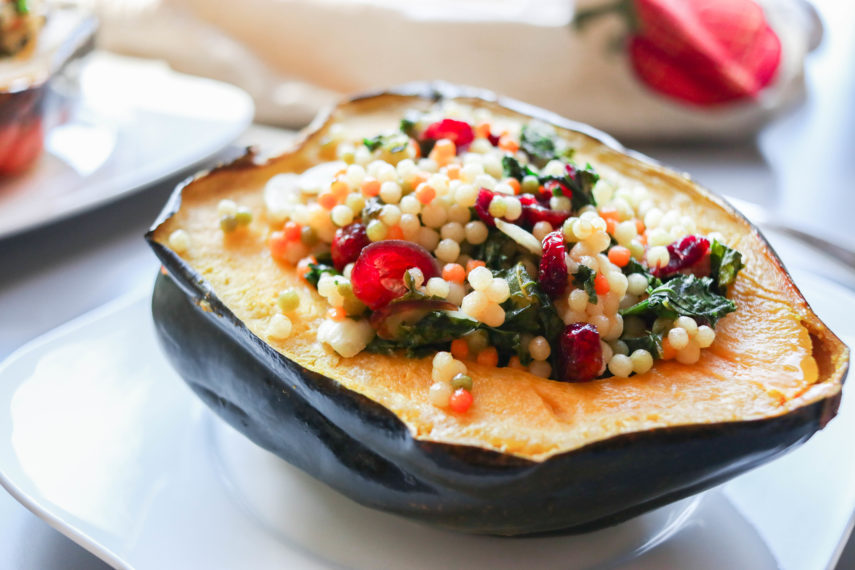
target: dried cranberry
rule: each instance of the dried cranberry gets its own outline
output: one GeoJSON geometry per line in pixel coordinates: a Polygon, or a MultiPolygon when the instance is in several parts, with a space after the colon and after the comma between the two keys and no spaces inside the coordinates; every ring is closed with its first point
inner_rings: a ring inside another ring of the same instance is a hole
{"type": "Polygon", "coordinates": [[[532,226],[538,222],[543,221],[549,222],[553,228],[561,227],[565,220],[569,218],[572,213],[568,212],[555,211],[536,203],[522,203],[522,214],[519,220],[518,224],[532,226]]]}
{"type": "Polygon", "coordinates": [[[557,353],[559,369],[557,373],[557,379],[562,381],[575,382],[588,381],[597,377],[602,369],[603,359],[599,333],[594,325],[583,323],[574,323],[567,326],[558,339],[558,349],[557,353]]]}
{"type": "Polygon", "coordinates": [[[565,261],[565,249],[564,238],[561,231],[553,231],[545,236],[543,240],[543,252],[540,262],[538,280],[541,287],[550,297],[554,298],[565,292],[567,286],[568,272],[565,261]]]}
{"type": "Polygon", "coordinates": [[[474,207],[475,210],[480,219],[486,224],[491,227],[495,226],[494,217],[489,214],[489,207],[496,193],[485,188],[481,188],[477,197],[474,207]]]}
{"type": "Polygon", "coordinates": [[[500,140],[500,136],[489,133],[487,137],[492,146],[496,147],[497,146],[498,146],[500,140]]]}
{"type": "Polygon", "coordinates": [[[355,261],[359,257],[360,253],[370,242],[368,238],[365,225],[357,222],[338,229],[336,232],[331,245],[331,253],[333,264],[337,270],[342,271],[347,264],[355,261]]]}
{"type": "Polygon", "coordinates": [[[351,279],[354,295],[373,310],[380,309],[393,300],[405,294],[407,290],[403,276],[408,269],[416,267],[422,271],[425,281],[440,274],[440,268],[435,258],[424,248],[411,242],[400,240],[386,240],[370,244],[363,249],[355,263],[351,275],[351,279]]]}
{"type": "Polygon", "coordinates": [[[428,126],[424,132],[421,138],[434,140],[443,139],[448,139],[455,143],[458,148],[470,144],[474,138],[474,132],[471,126],[466,122],[453,119],[444,119],[428,126]]]}
{"type": "Polygon", "coordinates": [[[694,235],[689,235],[667,246],[669,257],[669,263],[663,267],[653,268],[652,273],[658,277],[666,277],[688,268],[701,260],[709,249],[710,244],[708,239],[694,235]]]}
{"type": "Polygon", "coordinates": [[[568,199],[572,199],[573,193],[571,189],[565,184],[558,180],[551,180],[546,182],[544,186],[545,190],[548,191],[548,197],[562,195],[568,198],[568,199]],[[555,190],[559,190],[556,194],[555,190]]]}

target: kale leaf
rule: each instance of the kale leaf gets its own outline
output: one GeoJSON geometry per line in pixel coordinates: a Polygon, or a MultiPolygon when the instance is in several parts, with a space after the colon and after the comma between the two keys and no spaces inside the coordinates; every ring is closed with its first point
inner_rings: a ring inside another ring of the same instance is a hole
{"type": "Polygon", "coordinates": [[[510,155],[506,155],[502,158],[503,172],[506,177],[514,178],[520,181],[527,175],[538,177],[540,175],[529,166],[521,164],[519,160],[510,155]]]}
{"type": "Polygon", "coordinates": [[[730,284],[732,284],[738,273],[744,266],[741,253],[713,239],[710,249],[710,259],[711,277],[718,293],[725,294],[730,284]]]}
{"type": "Polygon", "coordinates": [[[487,267],[493,268],[508,269],[512,267],[524,259],[530,257],[530,253],[502,232],[495,228],[490,228],[488,237],[485,241],[474,248],[471,255],[474,259],[479,259],[484,261],[487,267]]]}
{"type": "Polygon", "coordinates": [[[630,354],[636,350],[643,349],[651,353],[654,359],[661,358],[662,352],[662,335],[650,332],[640,337],[624,337],[620,339],[627,345],[630,354]]]}
{"type": "Polygon", "coordinates": [[[530,122],[521,128],[520,147],[529,157],[532,162],[541,167],[556,157],[557,139],[554,129],[545,123],[537,122],[530,122]]]}
{"type": "Polygon", "coordinates": [[[367,351],[380,353],[390,354],[399,349],[405,349],[408,357],[420,357],[441,350],[447,350],[450,341],[459,338],[481,326],[478,321],[459,311],[434,310],[430,312],[414,323],[402,323],[395,328],[395,339],[383,339],[377,336],[368,344],[367,351]]]}
{"type": "Polygon", "coordinates": [[[321,277],[324,273],[328,273],[332,275],[342,275],[333,266],[322,263],[310,263],[308,267],[310,268],[304,276],[309,283],[316,288],[321,277]]]}
{"type": "Polygon", "coordinates": [[[647,279],[649,287],[656,288],[663,282],[658,278],[652,275],[641,263],[631,257],[629,261],[622,269],[624,275],[628,276],[634,273],[642,274],[647,279]]]}
{"type": "Polygon", "coordinates": [[[399,153],[406,149],[409,143],[409,138],[401,133],[396,132],[394,133],[381,134],[371,138],[364,138],[363,143],[368,150],[372,152],[381,148],[386,152],[393,154],[399,153]]]}
{"type": "Polygon", "coordinates": [[[620,315],[627,316],[632,315],[651,318],[662,317],[672,319],[682,316],[689,316],[696,320],[714,327],[718,320],[736,309],[735,303],[713,291],[714,281],[708,277],[698,278],[692,274],[685,275],[681,274],[658,286],[648,288],[649,297],[633,306],[621,311],[620,315]]]}
{"type": "Polygon", "coordinates": [[[589,302],[593,304],[597,304],[598,300],[595,289],[594,282],[596,275],[594,271],[587,266],[580,264],[577,270],[573,275],[573,282],[574,286],[580,289],[584,289],[588,295],[589,302]]]}
{"type": "MultiPolygon", "coordinates": [[[[571,201],[571,205],[574,210],[578,210],[587,205],[597,205],[592,191],[600,176],[596,173],[591,165],[588,162],[582,170],[574,165],[568,164],[569,171],[563,176],[543,176],[539,177],[540,184],[545,185],[551,181],[555,181],[570,190],[572,194],[571,201]]],[[[559,195],[564,194],[557,188],[553,190],[554,194],[559,195]]]]}

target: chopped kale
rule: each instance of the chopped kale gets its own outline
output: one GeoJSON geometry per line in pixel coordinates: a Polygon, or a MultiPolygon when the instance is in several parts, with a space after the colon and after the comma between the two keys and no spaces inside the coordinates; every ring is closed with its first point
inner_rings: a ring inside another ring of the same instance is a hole
{"type": "Polygon", "coordinates": [[[551,160],[556,159],[566,161],[572,160],[573,149],[568,148],[565,142],[558,137],[553,127],[545,123],[534,121],[523,126],[521,130],[520,147],[528,156],[532,163],[539,167],[543,167],[551,160]]]}
{"type": "MultiPolygon", "coordinates": [[[[592,190],[599,179],[599,175],[594,170],[591,164],[587,164],[582,170],[571,164],[568,164],[568,170],[566,174],[560,177],[554,176],[543,176],[539,177],[540,184],[545,185],[552,180],[570,190],[572,194],[571,203],[573,209],[577,210],[587,205],[596,205],[592,190]]],[[[553,190],[556,195],[564,194],[557,188],[553,190]]]]}
{"type": "Polygon", "coordinates": [[[361,223],[367,226],[371,221],[379,218],[382,209],[384,205],[379,198],[373,197],[367,200],[361,212],[361,223]]]}
{"type": "Polygon", "coordinates": [[[479,327],[478,321],[459,311],[436,310],[431,312],[415,323],[402,323],[398,329],[397,340],[401,346],[410,347],[445,344],[470,332],[479,327]]]}
{"type": "Polygon", "coordinates": [[[714,327],[718,320],[736,309],[735,304],[730,300],[713,292],[714,281],[708,277],[698,278],[692,274],[686,275],[681,274],[654,288],[648,288],[649,297],[633,306],[621,311],[621,315],[626,316],[634,315],[649,318],[662,317],[672,319],[682,316],[689,316],[696,320],[714,327]]]}
{"type": "Polygon", "coordinates": [[[391,154],[395,154],[404,151],[407,147],[409,143],[409,137],[402,135],[401,133],[395,132],[396,133],[381,134],[371,138],[367,138],[363,139],[363,143],[368,150],[372,152],[378,149],[380,149],[391,154]]]}
{"type": "Polygon", "coordinates": [[[641,274],[647,278],[649,287],[656,288],[663,282],[658,278],[652,275],[643,265],[631,257],[627,265],[622,270],[624,275],[628,276],[634,273],[638,273],[641,274]]]}
{"type": "Polygon", "coordinates": [[[304,276],[309,283],[316,288],[321,277],[324,273],[328,273],[332,275],[341,275],[333,266],[322,263],[310,263],[308,272],[304,276]]]}
{"type": "Polygon", "coordinates": [[[416,130],[417,124],[420,118],[419,112],[411,111],[406,113],[400,122],[399,127],[400,131],[412,138],[418,138],[416,130]]]}
{"type": "Polygon", "coordinates": [[[726,294],[729,285],[733,283],[738,273],[744,266],[741,253],[713,239],[710,249],[710,261],[711,275],[716,291],[721,294],[726,294]]]}
{"type": "Polygon", "coordinates": [[[625,337],[620,339],[627,345],[630,354],[636,350],[643,349],[651,353],[654,359],[661,358],[662,352],[662,336],[651,332],[649,332],[645,335],[640,337],[625,337]]]}
{"type": "Polygon", "coordinates": [[[529,175],[539,177],[537,172],[527,165],[523,165],[515,158],[509,155],[506,155],[502,158],[503,172],[506,177],[514,178],[520,181],[522,181],[525,176],[529,175]]]}
{"type": "Polygon", "coordinates": [[[597,304],[598,300],[595,289],[594,282],[596,275],[594,271],[587,266],[579,264],[577,271],[573,275],[573,283],[576,288],[583,289],[588,294],[589,302],[593,304],[597,304]]]}
{"type": "Polygon", "coordinates": [[[470,255],[475,259],[479,259],[484,261],[488,268],[509,269],[524,259],[530,257],[530,254],[514,241],[496,228],[490,228],[487,240],[475,247],[470,255]]]}

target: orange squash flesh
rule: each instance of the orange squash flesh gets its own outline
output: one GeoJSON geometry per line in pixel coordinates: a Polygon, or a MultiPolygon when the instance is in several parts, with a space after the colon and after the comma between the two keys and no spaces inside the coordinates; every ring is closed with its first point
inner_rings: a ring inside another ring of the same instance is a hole
{"type": "MultiPolygon", "coordinates": [[[[559,130],[575,149],[578,163],[591,162],[604,177],[623,184],[643,183],[660,209],[675,207],[696,220],[699,233],[720,232],[727,244],[743,253],[745,265],[729,293],[738,310],[718,323],[715,342],[694,366],[661,360],[646,374],[574,384],[541,379],[524,371],[466,363],[473,378],[475,403],[466,414],[455,414],[430,404],[431,358],[411,359],[366,353],[345,360],[317,341],[316,330],[325,317],[327,302],[297,277],[293,266],[272,260],[265,242],[270,229],[263,207],[263,185],[276,173],[302,171],[325,159],[322,142],[331,124],[342,121],[355,136],[370,136],[396,127],[405,110],[431,104],[423,99],[392,94],[344,103],[290,152],[261,165],[245,160],[202,177],[183,188],[180,209],[156,228],[152,238],[167,248],[169,234],[179,228],[189,233],[192,247],[180,257],[208,282],[215,295],[254,333],[291,360],[381,404],[401,418],[415,439],[485,448],[537,461],[621,434],[663,427],[750,420],[779,416],[805,405],[840,393],[848,350],[815,316],[770,249],[753,227],[721,200],[699,188],[687,178],[625,154],[577,131],[559,130]],[[295,330],[289,339],[279,342],[264,336],[268,320],[277,312],[276,295],[287,286],[299,289],[301,306],[292,318],[295,330]],[[250,208],[255,216],[249,229],[224,236],[218,225],[217,205],[224,198],[250,208]]],[[[467,98],[459,103],[489,109],[494,116],[523,121],[528,117],[488,101],[467,98]]]]}

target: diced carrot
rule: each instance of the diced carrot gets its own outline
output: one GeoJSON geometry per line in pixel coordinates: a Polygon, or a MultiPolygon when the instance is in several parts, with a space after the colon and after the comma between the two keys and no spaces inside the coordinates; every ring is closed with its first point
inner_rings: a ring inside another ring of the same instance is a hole
{"type": "Polygon", "coordinates": [[[485,261],[479,260],[471,259],[467,261],[466,270],[467,277],[471,271],[477,267],[485,267],[486,265],[485,261]]]}
{"type": "Polygon", "coordinates": [[[348,194],[350,189],[348,183],[340,178],[338,178],[331,184],[330,191],[338,200],[343,200],[348,194]]]}
{"type": "Polygon", "coordinates": [[[301,226],[297,223],[293,221],[288,221],[284,226],[284,233],[286,241],[295,241],[301,238],[301,226]]]}
{"type": "Polygon", "coordinates": [[[617,225],[618,222],[614,219],[610,218],[606,218],[607,232],[612,235],[615,233],[617,225]]]}
{"type": "Polygon", "coordinates": [[[644,233],[645,230],[645,226],[642,220],[639,219],[635,219],[635,223],[637,232],[639,235],[644,233]]]}
{"type": "Polygon", "coordinates": [[[378,195],[380,190],[381,184],[379,181],[372,177],[366,177],[361,185],[361,190],[363,194],[368,197],[373,197],[378,195]]]}
{"type": "Polygon", "coordinates": [[[268,242],[268,246],[273,257],[279,259],[284,258],[288,248],[289,242],[284,231],[276,231],[271,233],[268,242]]]}
{"type": "Polygon", "coordinates": [[[518,195],[520,192],[520,182],[514,178],[509,178],[504,181],[513,189],[514,193],[518,195]]]}
{"type": "Polygon", "coordinates": [[[318,197],[318,204],[325,209],[330,210],[336,206],[338,202],[338,200],[335,195],[331,192],[323,192],[318,197]]]}
{"type": "Polygon", "coordinates": [[[477,361],[479,364],[491,366],[495,367],[498,363],[498,353],[496,347],[489,346],[479,352],[477,356],[477,361]]]}
{"type": "Polygon", "coordinates": [[[671,345],[667,337],[667,335],[662,341],[662,358],[666,360],[673,359],[676,355],[676,350],[671,345]]]}
{"type": "Polygon", "coordinates": [[[446,168],[446,174],[450,180],[455,180],[459,179],[461,171],[460,165],[455,163],[451,163],[446,168]]]}
{"type": "Polygon", "coordinates": [[[399,240],[404,238],[403,230],[401,229],[400,225],[395,225],[388,228],[386,239],[394,239],[399,240]]]}
{"type": "Polygon", "coordinates": [[[451,348],[450,350],[453,357],[459,360],[464,360],[468,357],[469,353],[469,348],[468,344],[465,340],[461,338],[457,338],[451,342],[451,348]]]}
{"type": "Polygon", "coordinates": [[[519,149],[519,143],[510,136],[508,135],[502,135],[499,140],[498,146],[503,150],[512,153],[516,153],[519,149]]]}
{"type": "Polygon", "coordinates": [[[422,184],[417,187],[415,194],[417,199],[423,204],[428,204],[436,197],[436,193],[435,189],[430,186],[426,184],[422,184]]]}
{"type": "Polygon", "coordinates": [[[474,131],[475,137],[480,138],[488,138],[491,133],[491,125],[487,122],[479,122],[475,127],[474,131]]]}
{"type": "Polygon", "coordinates": [[[327,317],[334,321],[343,321],[346,317],[346,313],[343,307],[331,307],[327,312],[327,317]]]}
{"type": "Polygon", "coordinates": [[[460,264],[454,263],[447,263],[442,270],[442,278],[447,281],[458,283],[463,283],[466,276],[466,270],[460,264]]]}
{"type": "Polygon", "coordinates": [[[608,260],[619,267],[625,267],[629,261],[631,256],[631,252],[628,248],[617,245],[608,250],[608,260]]]}
{"type": "Polygon", "coordinates": [[[616,208],[612,207],[605,207],[600,210],[600,217],[606,220],[612,219],[616,222],[620,222],[620,217],[618,212],[616,208]]]}
{"type": "Polygon", "coordinates": [[[595,290],[598,295],[603,295],[607,294],[610,290],[610,285],[608,280],[606,276],[601,272],[597,272],[594,281],[594,286],[595,290]]]}
{"type": "Polygon", "coordinates": [[[301,280],[306,281],[305,275],[309,272],[309,265],[317,262],[316,258],[310,255],[301,259],[297,265],[297,273],[301,280]]]}

